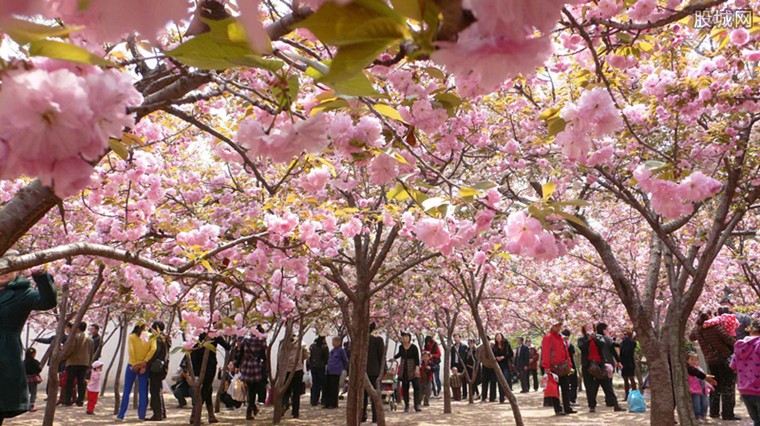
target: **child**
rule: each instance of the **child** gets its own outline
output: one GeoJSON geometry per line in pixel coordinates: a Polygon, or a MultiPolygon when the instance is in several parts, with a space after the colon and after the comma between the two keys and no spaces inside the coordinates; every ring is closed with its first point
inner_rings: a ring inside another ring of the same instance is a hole
{"type": "Polygon", "coordinates": [[[694,352],[688,352],[687,357],[688,365],[687,367],[689,375],[689,387],[692,398],[693,408],[696,416],[698,420],[705,420],[708,407],[708,397],[713,388],[710,383],[705,383],[705,381],[715,383],[713,376],[705,374],[699,365],[699,360],[698,355],[694,352]]]}
{"type": "Polygon", "coordinates": [[[101,375],[103,364],[99,359],[92,364],[92,370],[90,376],[90,380],[87,386],[87,409],[86,414],[93,416],[101,386],[101,375]]]}
{"type": "Polygon", "coordinates": [[[738,381],[737,385],[741,398],[744,403],[755,426],[760,425],[760,320],[754,319],[751,324],[750,329],[750,335],[736,342],[734,349],[734,356],[731,362],[730,367],[738,373],[738,381]]]}
{"type": "Polygon", "coordinates": [[[457,367],[451,367],[451,374],[450,381],[452,389],[453,397],[454,401],[461,401],[461,389],[463,378],[463,374],[459,373],[457,367]]]}
{"type": "Polygon", "coordinates": [[[420,377],[423,399],[423,405],[428,407],[432,389],[433,371],[433,362],[429,351],[422,351],[422,359],[420,369],[420,377]]]}
{"type": "Polygon", "coordinates": [[[37,389],[38,384],[42,382],[42,379],[40,375],[42,368],[39,361],[35,359],[36,353],[36,349],[30,347],[26,352],[26,356],[24,362],[27,382],[30,395],[29,403],[30,401],[30,412],[36,412],[37,410],[34,406],[36,401],[37,389]]]}

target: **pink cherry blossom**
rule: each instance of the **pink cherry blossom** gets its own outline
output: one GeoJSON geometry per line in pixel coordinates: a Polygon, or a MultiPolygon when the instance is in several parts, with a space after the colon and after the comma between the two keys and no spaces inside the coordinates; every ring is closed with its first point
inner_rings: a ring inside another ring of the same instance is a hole
{"type": "Polygon", "coordinates": [[[348,222],[340,226],[340,231],[344,238],[350,239],[357,235],[361,232],[362,228],[362,221],[356,217],[352,217],[348,222]]]}
{"type": "Polygon", "coordinates": [[[238,143],[249,150],[249,156],[261,156],[270,158],[274,161],[282,163],[289,161],[294,157],[305,151],[310,152],[315,152],[326,147],[329,142],[327,138],[327,126],[323,114],[318,114],[303,120],[298,120],[294,125],[289,119],[275,128],[267,135],[262,124],[254,119],[248,119],[240,124],[237,136],[238,143]]]}
{"type": "Polygon", "coordinates": [[[417,222],[414,229],[415,234],[419,240],[433,248],[439,250],[448,245],[451,241],[451,236],[449,232],[446,228],[445,224],[442,220],[433,218],[425,217],[417,222]]]}
{"type": "Polygon", "coordinates": [[[383,153],[373,158],[368,168],[368,173],[370,178],[370,182],[375,185],[383,185],[393,180],[398,174],[398,161],[393,157],[383,153]]]}
{"type": "Polygon", "coordinates": [[[331,174],[328,168],[326,167],[316,168],[311,170],[304,178],[301,182],[301,186],[304,190],[308,192],[315,193],[322,190],[325,186],[327,182],[331,177],[331,174]]]}
{"type": "Polygon", "coordinates": [[[732,43],[738,47],[740,47],[747,43],[749,39],[750,35],[748,31],[744,28],[740,28],[730,31],[730,39],[732,43]]]}
{"type": "Polygon", "coordinates": [[[722,187],[722,184],[718,181],[710,177],[706,176],[700,171],[695,171],[680,182],[678,190],[685,199],[692,202],[700,202],[718,193],[722,187]]]}

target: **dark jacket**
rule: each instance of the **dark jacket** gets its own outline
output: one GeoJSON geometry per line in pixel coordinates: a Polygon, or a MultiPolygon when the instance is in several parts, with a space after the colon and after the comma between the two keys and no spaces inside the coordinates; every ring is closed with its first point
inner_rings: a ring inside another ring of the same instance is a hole
{"type": "Polygon", "coordinates": [[[367,360],[367,368],[366,372],[369,377],[378,377],[381,373],[383,365],[385,354],[384,342],[382,338],[378,336],[370,335],[369,342],[367,360]]]}
{"type": "Polygon", "coordinates": [[[329,357],[329,349],[326,343],[319,345],[315,342],[309,347],[309,351],[310,355],[309,357],[308,366],[310,370],[319,370],[324,371],[327,365],[329,357]]]}
{"type": "Polygon", "coordinates": [[[101,346],[102,338],[100,334],[95,334],[97,335],[91,336],[91,337],[93,344],[93,358],[92,356],[93,361],[97,360],[100,358],[101,354],[101,346]]]}
{"type": "Polygon", "coordinates": [[[153,379],[163,379],[167,376],[169,367],[168,362],[168,358],[169,346],[165,336],[159,335],[156,339],[156,350],[152,358],[148,363],[150,377],[153,379]],[[152,363],[158,360],[162,360],[164,362],[163,369],[160,373],[155,373],[151,371],[150,367],[152,363]]]}
{"type": "MultiPolygon", "coordinates": [[[[217,356],[219,352],[218,350],[214,351],[209,351],[208,359],[204,377],[204,381],[212,381],[217,369],[217,356]]],[[[191,358],[194,374],[199,378],[201,370],[204,353],[207,349],[201,346],[200,346],[191,352],[191,358]]],[[[231,347],[223,337],[217,337],[208,342],[215,348],[222,346],[227,351],[229,351],[231,347]]]]}
{"type": "Polygon", "coordinates": [[[51,309],[57,305],[57,296],[52,277],[48,274],[33,275],[38,289],[32,288],[30,281],[24,278],[17,278],[0,289],[0,367],[0,384],[0,418],[10,418],[26,412],[30,408],[25,366],[23,360],[23,349],[21,339],[21,332],[29,315],[32,310],[46,310],[51,309]]]}
{"type": "Polygon", "coordinates": [[[519,371],[525,370],[525,367],[529,366],[531,359],[531,355],[530,348],[524,344],[517,347],[515,353],[515,368],[519,371]]]}
{"type": "Polygon", "coordinates": [[[625,337],[621,343],[620,348],[621,348],[620,355],[620,361],[622,365],[622,370],[621,374],[624,376],[631,376],[635,375],[635,350],[637,345],[636,341],[629,337],[625,337]]]}
{"type": "Polygon", "coordinates": [[[242,340],[241,348],[238,354],[238,363],[241,375],[241,380],[248,383],[255,383],[262,382],[266,383],[267,379],[267,343],[264,338],[257,336],[250,336],[242,340]]]}
{"type": "Polygon", "coordinates": [[[500,348],[495,342],[492,346],[492,350],[496,358],[502,356],[505,358],[500,361],[497,361],[499,366],[502,370],[508,368],[514,355],[510,344],[505,340],[503,340],[503,347],[500,348]]]}
{"type": "Polygon", "coordinates": [[[450,367],[456,367],[460,373],[463,372],[464,366],[464,361],[467,357],[468,347],[463,343],[458,344],[460,345],[454,344],[451,349],[451,360],[450,367]]]}
{"type": "Polygon", "coordinates": [[[597,342],[600,354],[602,358],[603,363],[608,364],[613,364],[620,361],[619,357],[616,350],[614,349],[616,345],[613,339],[610,337],[597,334],[597,342]],[[601,342],[601,345],[598,343],[601,342]]]}
{"type": "Polygon", "coordinates": [[[690,340],[698,342],[708,365],[717,365],[726,362],[733,352],[733,347],[736,339],[728,334],[720,323],[714,325],[705,327],[697,324],[689,336],[690,340]]]}
{"type": "Polygon", "coordinates": [[[402,380],[413,380],[416,376],[415,372],[420,365],[420,354],[416,345],[410,343],[410,347],[407,349],[402,345],[400,345],[397,354],[393,357],[396,359],[400,359],[400,369],[399,378],[402,380]]]}
{"type": "Polygon", "coordinates": [[[591,337],[587,336],[583,336],[578,339],[577,344],[578,348],[581,353],[581,365],[584,370],[589,367],[589,347],[591,339],[593,337],[597,347],[599,349],[601,358],[604,359],[601,350],[604,345],[604,343],[597,334],[593,334],[591,337]]]}

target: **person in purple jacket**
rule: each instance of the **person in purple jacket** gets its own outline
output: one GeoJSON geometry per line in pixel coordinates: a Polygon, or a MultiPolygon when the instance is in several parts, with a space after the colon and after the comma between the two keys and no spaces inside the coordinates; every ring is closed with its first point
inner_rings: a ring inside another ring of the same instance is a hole
{"type": "Polygon", "coordinates": [[[751,324],[750,331],[750,335],[736,342],[734,348],[734,356],[729,366],[738,373],[738,389],[742,399],[755,426],[760,426],[760,319],[754,318],[751,324]]]}
{"type": "Polygon", "coordinates": [[[330,351],[328,361],[326,368],[326,375],[324,393],[324,408],[338,408],[338,400],[339,382],[342,371],[348,366],[348,359],[345,351],[341,345],[341,337],[333,337],[332,342],[333,349],[330,351]]]}

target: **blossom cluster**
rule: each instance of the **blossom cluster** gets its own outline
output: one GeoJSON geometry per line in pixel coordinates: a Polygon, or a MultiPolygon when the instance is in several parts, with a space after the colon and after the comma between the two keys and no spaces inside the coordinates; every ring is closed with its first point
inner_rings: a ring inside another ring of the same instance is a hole
{"type": "Polygon", "coordinates": [[[653,177],[652,171],[641,165],[634,172],[634,176],[640,188],[650,194],[652,207],[656,213],[660,214],[669,219],[674,219],[693,213],[693,204],[700,202],[718,193],[723,186],[720,182],[704,174],[700,171],[695,171],[678,183],[653,177]]]}
{"type": "Polygon", "coordinates": [[[611,157],[612,152],[611,147],[603,145],[597,145],[600,154],[589,156],[589,152],[594,148],[594,139],[601,138],[612,134],[623,126],[623,120],[609,95],[604,88],[597,87],[583,92],[581,96],[576,103],[565,106],[560,114],[561,118],[567,122],[565,129],[556,136],[555,142],[562,147],[563,152],[569,161],[593,166],[603,161],[598,157],[607,158],[611,157]]]}
{"type": "Polygon", "coordinates": [[[135,125],[133,116],[127,113],[127,108],[141,104],[143,96],[133,87],[131,77],[115,70],[102,70],[93,66],[77,73],[67,69],[48,65],[46,69],[36,69],[29,71],[12,71],[5,75],[0,93],[0,179],[12,179],[22,176],[38,177],[44,185],[51,186],[59,197],[69,196],[86,187],[93,171],[92,165],[106,150],[110,136],[120,138],[124,127],[135,125]]]}
{"type": "Polygon", "coordinates": [[[567,251],[567,246],[551,232],[545,229],[539,220],[533,217],[528,216],[524,212],[520,211],[510,214],[507,220],[507,223],[504,230],[508,237],[507,250],[511,253],[530,257],[541,260],[550,260],[564,255],[567,251]]]}
{"type": "Polygon", "coordinates": [[[459,33],[456,42],[438,42],[439,49],[430,56],[434,61],[444,65],[460,79],[475,79],[481,92],[491,92],[507,79],[522,73],[533,73],[535,68],[543,64],[553,51],[552,43],[549,34],[559,19],[564,0],[515,1],[505,2],[501,0],[471,0],[463,2],[463,6],[472,11],[477,21],[459,33]],[[540,32],[539,36],[535,35],[536,29],[540,32]]]}
{"type": "Polygon", "coordinates": [[[274,128],[268,133],[261,122],[255,119],[247,119],[240,124],[237,136],[237,140],[240,145],[248,150],[248,154],[253,157],[259,156],[271,159],[275,162],[283,163],[289,161],[294,157],[305,151],[314,152],[326,147],[329,142],[327,135],[327,125],[324,115],[318,114],[303,120],[292,121],[285,120],[274,128]]]}

